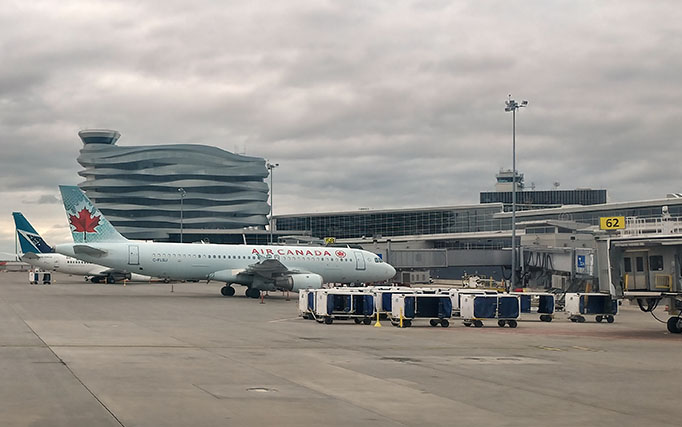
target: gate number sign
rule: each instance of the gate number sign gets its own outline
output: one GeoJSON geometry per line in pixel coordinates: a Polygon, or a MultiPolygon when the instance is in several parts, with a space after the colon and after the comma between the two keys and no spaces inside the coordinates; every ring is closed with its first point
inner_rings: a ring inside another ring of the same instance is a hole
{"type": "Polygon", "coordinates": [[[625,216],[618,216],[614,217],[600,217],[600,229],[604,230],[608,230],[625,229],[625,216]]]}

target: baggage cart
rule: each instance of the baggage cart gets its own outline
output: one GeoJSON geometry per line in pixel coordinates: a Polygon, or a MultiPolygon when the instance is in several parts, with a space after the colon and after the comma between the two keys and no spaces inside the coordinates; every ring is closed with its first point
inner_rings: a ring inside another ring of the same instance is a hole
{"type": "Polygon", "coordinates": [[[429,324],[434,327],[438,325],[445,327],[449,327],[449,320],[452,316],[452,304],[450,296],[446,294],[394,294],[392,297],[391,323],[395,326],[408,327],[412,325],[412,320],[420,318],[425,319],[429,319],[429,324]]]}
{"type": "Polygon", "coordinates": [[[47,271],[35,270],[29,270],[29,284],[52,284],[52,276],[51,272],[47,271]]]}
{"type": "Polygon", "coordinates": [[[361,323],[367,325],[371,324],[371,320],[374,315],[375,311],[374,297],[370,291],[357,289],[353,290],[337,289],[321,289],[314,291],[315,298],[313,316],[319,323],[332,324],[334,320],[346,320],[353,319],[357,325],[361,323]]]}
{"type": "Polygon", "coordinates": [[[445,291],[450,295],[452,303],[453,313],[453,317],[461,317],[461,300],[464,295],[497,295],[499,292],[492,290],[475,289],[465,288],[452,288],[445,291]]]}
{"type": "Polygon", "coordinates": [[[390,288],[373,288],[373,294],[375,298],[375,310],[381,315],[389,316],[392,311],[392,299],[393,295],[401,295],[414,294],[419,292],[419,290],[405,287],[394,287],[390,288]]]}
{"type": "Polygon", "coordinates": [[[298,307],[300,316],[305,319],[314,319],[315,300],[315,290],[311,289],[304,289],[299,291],[299,302],[298,307]]]}
{"type": "Polygon", "coordinates": [[[497,319],[499,328],[507,325],[511,328],[517,328],[517,320],[520,314],[520,304],[518,296],[507,294],[488,295],[484,294],[471,294],[467,295],[463,295],[461,301],[461,317],[465,326],[483,327],[483,319],[497,319]]]}
{"type": "Polygon", "coordinates": [[[518,296],[520,304],[520,313],[533,313],[539,314],[539,320],[546,322],[551,322],[555,311],[555,298],[553,294],[544,292],[513,292],[509,294],[518,296]]]}
{"type": "Polygon", "coordinates": [[[601,322],[605,320],[609,323],[613,323],[615,319],[614,317],[618,312],[618,301],[612,298],[610,294],[596,293],[566,293],[565,301],[565,309],[569,316],[569,318],[572,322],[583,323],[586,315],[594,315],[597,322],[601,322]]]}

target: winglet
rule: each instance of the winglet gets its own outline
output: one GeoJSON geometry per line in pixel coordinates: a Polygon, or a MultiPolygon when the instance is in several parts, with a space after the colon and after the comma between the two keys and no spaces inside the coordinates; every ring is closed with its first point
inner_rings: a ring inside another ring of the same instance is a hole
{"type": "Polygon", "coordinates": [[[21,249],[22,253],[49,253],[54,251],[44,240],[31,225],[21,212],[12,212],[21,249]]]}
{"type": "Polygon", "coordinates": [[[109,242],[122,241],[128,240],[118,232],[113,226],[94,205],[80,188],[76,186],[59,186],[68,221],[71,229],[73,239],[75,243],[109,242]]]}

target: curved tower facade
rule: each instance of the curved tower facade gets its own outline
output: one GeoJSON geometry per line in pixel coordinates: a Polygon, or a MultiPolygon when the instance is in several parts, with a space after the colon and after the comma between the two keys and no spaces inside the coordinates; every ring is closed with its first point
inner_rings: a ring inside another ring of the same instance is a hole
{"type": "Polygon", "coordinates": [[[207,238],[213,242],[227,241],[220,238],[227,230],[264,229],[269,222],[268,187],[264,180],[268,175],[264,159],[239,155],[211,146],[184,144],[123,147],[115,145],[121,133],[111,130],[83,130],[78,133],[84,145],[77,160],[85,168],[78,173],[86,180],[79,185],[120,232],[128,238],[167,241],[179,241],[182,226],[183,241],[188,242],[207,238]]]}

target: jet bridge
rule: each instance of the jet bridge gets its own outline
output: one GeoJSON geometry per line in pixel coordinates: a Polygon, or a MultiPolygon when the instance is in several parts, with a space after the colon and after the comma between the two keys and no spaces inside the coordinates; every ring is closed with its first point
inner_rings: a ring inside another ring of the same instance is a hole
{"type": "Polygon", "coordinates": [[[607,267],[599,269],[600,281],[610,284],[610,295],[630,300],[633,304],[637,303],[642,311],[651,312],[662,303],[666,304],[668,313],[667,328],[672,333],[682,333],[682,272],[681,268],[682,254],[682,218],[673,218],[666,216],[665,211],[661,218],[626,218],[624,229],[599,239],[600,258],[606,262],[607,267]]]}

